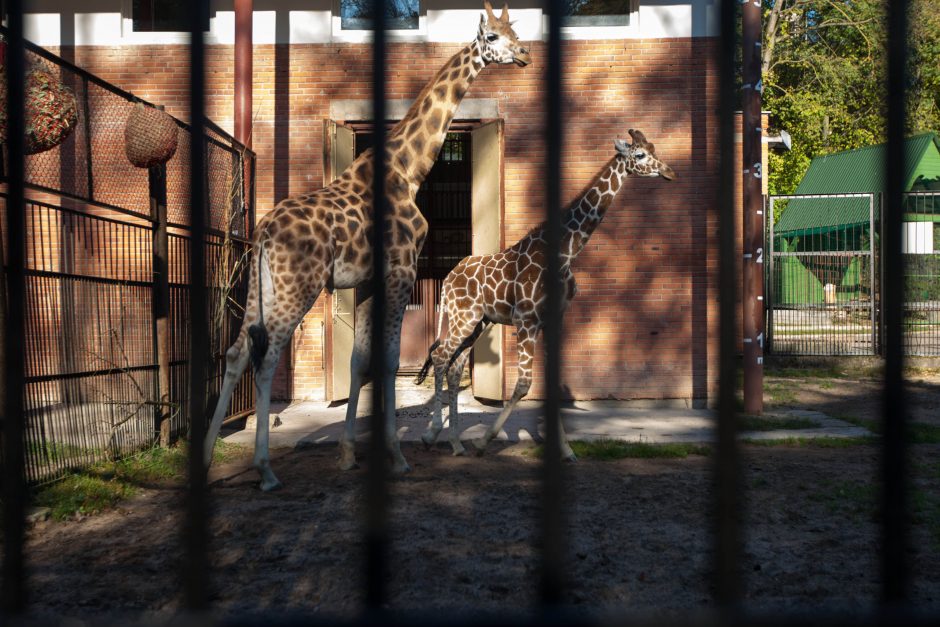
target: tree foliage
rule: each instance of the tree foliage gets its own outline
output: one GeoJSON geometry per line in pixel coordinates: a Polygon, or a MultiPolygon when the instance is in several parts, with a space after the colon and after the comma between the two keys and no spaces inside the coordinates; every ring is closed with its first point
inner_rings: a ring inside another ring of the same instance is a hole
{"type": "MultiPolygon", "coordinates": [[[[770,193],[792,193],[815,156],[883,142],[885,133],[886,25],[887,0],[764,0],[764,33],[762,66],[764,90],[764,108],[771,112],[771,127],[787,130],[793,138],[793,149],[789,152],[770,154],[770,193]]],[[[940,0],[913,0],[910,21],[907,131],[940,130],[940,0]]]]}

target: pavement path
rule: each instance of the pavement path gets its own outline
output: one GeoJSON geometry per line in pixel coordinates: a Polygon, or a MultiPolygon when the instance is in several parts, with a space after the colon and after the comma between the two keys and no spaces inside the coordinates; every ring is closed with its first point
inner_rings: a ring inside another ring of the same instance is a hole
{"type": "MultiPolygon", "coordinates": [[[[682,401],[665,403],[610,401],[577,401],[564,406],[565,427],[571,441],[605,438],[656,443],[673,442],[704,443],[714,440],[715,410],[684,407],[682,401]]],[[[292,448],[339,441],[344,425],[346,404],[332,407],[324,401],[295,402],[277,413],[280,423],[271,429],[270,448],[292,448]]],[[[807,418],[819,424],[814,428],[745,432],[741,437],[753,439],[811,438],[824,436],[849,437],[872,435],[866,429],[815,411],[800,410],[766,412],[765,417],[807,418]]],[[[417,441],[425,431],[431,418],[432,390],[414,385],[401,376],[397,388],[398,435],[404,441],[417,441]]],[[[541,422],[541,401],[521,401],[497,439],[513,442],[540,440],[544,432],[541,422]]],[[[494,422],[501,406],[481,403],[465,387],[458,396],[458,409],[461,421],[461,440],[482,436],[487,426],[494,422]]],[[[357,423],[357,441],[367,439],[371,396],[370,385],[361,392],[357,423]]],[[[247,422],[246,428],[225,437],[225,442],[254,445],[253,415],[247,422]]],[[[445,395],[444,428],[438,442],[446,442],[449,428],[445,395]]]]}

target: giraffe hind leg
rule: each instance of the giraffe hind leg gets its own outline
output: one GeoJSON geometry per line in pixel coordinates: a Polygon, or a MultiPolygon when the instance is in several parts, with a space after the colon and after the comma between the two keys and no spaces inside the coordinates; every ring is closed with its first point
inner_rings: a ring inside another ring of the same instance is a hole
{"type": "Polygon", "coordinates": [[[224,375],[223,382],[213,416],[206,433],[204,443],[204,463],[207,468],[211,465],[212,457],[215,444],[230,401],[236,387],[249,362],[249,352],[245,336],[243,333],[226,353],[226,370],[224,375]]]}
{"type": "Polygon", "coordinates": [[[449,438],[453,451],[453,456],[461,456],[466,452],[460,440],[459,400],[460,384],[464,368],[470,356],[470,349],[488,325],[484,320],[474,326],[471,334],[462,341],[455,355],[451,357],[447,373],[449,396],[449,438]]]}
{"type": "Polygon", "coordinates": [[[271,491],[279,489],[282,485],[271,469],[269,453],[269,422],[271,391],[274,373],[279,359],[280,347],[270,347],[262,362],[260,368],[255,371],[255,381],[257,393],[256,404],[257,421],[254,458],[253,463],[261,478],[260,488],[264,491],[271,491]]]}

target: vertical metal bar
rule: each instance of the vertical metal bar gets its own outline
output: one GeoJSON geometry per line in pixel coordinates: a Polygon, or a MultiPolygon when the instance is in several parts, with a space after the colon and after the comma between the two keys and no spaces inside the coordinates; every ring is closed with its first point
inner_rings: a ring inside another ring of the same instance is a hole
{"type": "Polygon", "coordinates": [[[721,4],[721,31],[719,57],[720,138],[719,189],[719,331],[720,352],[719,375],[719,408],[715,462],[715,569],[717,577],[715,589],[716,602],[727,610],[740,603],[741,595],[740,557],[741,553],[739,513],[742,505],[739,453],[736,440],[737,428],[735,411],[736,359],[735,322],[736,318],[736,254],[734,220],[734,107],[735,100],[734,69],[736,21],[735,1],[723,0],[721,4]]]}
{"type": "Polygon", "coordinates": [[[904,148],[907,52],[908,30],[908,0],[890,0],[888,15],[887,156],[885,165],[886,183],[886,203],[883,209],[885,229],[882,236],[885,280],[883,305],[886,327],[884,398],[883,405],[883,471],[882,601],[890,606],[904,602],[909,594],[908,466],[906,456],[907,407],[903,381],[904,351],[902,330],[905,292],[904,261],[902,255],[904,148]]]}
{"type": "Polygon", "coordinates": [[[544,335],[546,350],[546,393],[544,405],[544,415],[546,435],[543,463],[542,508],[542,564],[540,598],[545,610],[561,602],[564,548],[563,543],[562,503],[561,492],[563,485],[559,421],[560,415],[560,379],[561,293],[559,252],[561,243],[560,178],[563,134],[561,89],[562,81],[560,28],[563,17],[562,1],[558,0],[546,0],[546,11],[549,16],[549,36],[547,56],[545,137],[547,145],[546,176],[546,270],[545,274],[546,312],[544,335]]]}
{"type": "Polygon", "coordinates": [[[757,2],[744,2],[742,6],[743,17],[742,40],[743,107],[742,124],[743,190],[743,226],[744,246],[743,275],[743,337],[744,411],[749,414],[762,413],[764,316],[763,287],[763,262],[764,242],[762,204],[762,141],[761,93],[758,87],[761,80],[761,4],[757,2]]]}
{"type": "Polygon", "coordinates": [[[769,233],[767,247],[769,252],[767,258],[769,270],[769,278],[767,286],[767,297],[765,301],[765,305],[767,313],[767,331],[766,348],[768,353],[772,353],[774,349],[773,345],[774,325],[774,316],[775,300],[777,296],[775,291],[776,277],[775,273],[776,271],[774,254],[776,251],[776,246],[774,236],[774,219],[775,215],[774,211],[774,207],[776,199],[772,196],[768,196],[767,208],[765,212],[765,217],[769,226],[769,233]]]}
{"type": "Polygon", "coordinates": [[[370,371],[373,388],[370,424],[369,466],[366,481],[366,603],[368,612],[378,612],[386,600],[386,565],[388,550],[387,516],[389,507],[387,484],[388,463],[385,445],[385,413],[394,414],[394,407],[384,412],[384,390],[386,371],[385,342],[386,298],[384,283],[384,249],[385,219],[387,214],[385,146],[386,138],[385,76],[386,32],[386,0],[372,0],[373,33],[374,37],[372,62],[374,139],[373,150],[373,218],[372,240],[373,260],[371,325],[372,329],[370,371]]]}
{"type": "Polygon", "coordinates": [[[874,194],[868,194],[869,204],[869,297],[871,328],[871,355],[877,355],[877,335],[875,289],[875,226],[874,203],[874,194]]]}
{"type": "Polygon", "coordinates": [[[189,271],[190,293],[190,368],[189,399],[190,417],[189,488],[187,494],[187,513],[184,532],[185,568],[183,577],[185,605],[189,611],[200,611],[208,608],[207,500],[206,475],[203,457],[203,442],[205,435],[206,383],[208,359],[208,325],[205,262],[205,239],[206,223],[204,107],[205,103],[204,86],[205,78],[203,30],[209,3],[192,2],[190,12],[190,101],[191,121],[190,154],[190,191],[191,229],[189,271]]]}
{"type": "Polygon", "coordinates": [[[8,169],[7,228],[8,233],[6,283],[8,297],[5,314],[4,365],[2,394],[3,398],[3,543],[2,590],[0,602],[5,613],[16,614],[25,610],[27,589],[24,568],[24,519],[26,494],[24,480],[24,442],[25,414],[24,410],[25,362],[24,332],[25,326],[25,260],[24,151],[24,56],[22,0],[11,0],[6,3],[8,14],[8,29],[6,58],[7,84],[7,149],[9,157],[8,169]]]}

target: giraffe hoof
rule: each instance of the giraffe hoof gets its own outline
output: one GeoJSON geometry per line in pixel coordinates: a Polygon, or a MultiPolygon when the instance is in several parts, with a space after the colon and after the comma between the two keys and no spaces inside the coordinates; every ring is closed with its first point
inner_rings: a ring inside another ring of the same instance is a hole
{"type": "Polygon", "coordinates": [[[357,462],[356,462],[355,458],[342,458],[339,462],[338,466],[340,470],[345,471],[355,470],[359,467],[357,462]]]}
{"type": "Polygon", "coordinates": [[[396,475],[403,475],[409,473],[412,469],[410,465],[407,462],[403,461],[394,463],[392,469],[392,473],[396,475]]]}
{"type": "Polygon", "coordinates": [[[437,436],[433,432],[429,431],[420,436],[423,443],[426,449],[430,448],[436,442],[437,436]]]}
{"type": "Polygon", "coordinates": [[[465,455],[466,451],[464,447],[460,442],[452,443],[453,450],[452,455],[456,457],[463,456],[465,455]]]}
{"type": "Polygon", "coordinates": [[[571,452],[563,456],[563,460],[570,463],[576,463],[578,462],[578,458],[576,454],[573,452],[571,452]]]}
{"type": "Polygon", "coordinates": [[[488,442],[485,438],[476,438],[470,441],[472,445],[476,450],[477,456],[482,456],[484,453],[487,446],[488,442]]]}
{"type": "Polygon", "coordinates": [[[279,480],[275,479],[272,481],[262,481],[260,484],[260,489],[264,492],[271,492],[279,490],[284,486],[279,480]]]}

